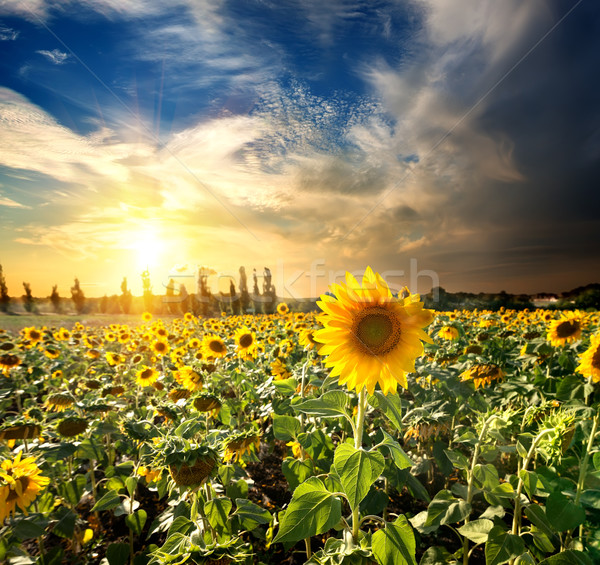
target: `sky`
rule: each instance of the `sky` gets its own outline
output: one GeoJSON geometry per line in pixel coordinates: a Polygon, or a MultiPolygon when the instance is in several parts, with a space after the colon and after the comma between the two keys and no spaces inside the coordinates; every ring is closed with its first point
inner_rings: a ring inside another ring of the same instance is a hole
{"type": "Polygon", "coordinates": [[[134,294],[141,294],[141,272],[148,268],[157,295],[173,276],[193,293],[197,268],[210,267],[213,290],[226,290],[241,264],[261,282],[264,267],[270,267],[279,297],[316,297],[347,270],[360,275],[368,265],[382,273],[396,290],[406,284],[413,291],[426,292],[433,286],[468,292],[558,292],[600,280],[600,5],[593,0],[259,0],[0,0],[0,259],[11,296],[23,294],[22,282],[29,282],[35,296],[48,296],[54,284],[65,297],[76,276],[87,296],[117,295],[124,276],[134,294]]]}

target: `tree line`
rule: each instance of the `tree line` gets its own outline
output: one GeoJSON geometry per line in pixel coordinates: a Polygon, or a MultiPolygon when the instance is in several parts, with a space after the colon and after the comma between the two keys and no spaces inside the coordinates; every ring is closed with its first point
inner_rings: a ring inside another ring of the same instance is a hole
{"type": "Polygon", "coordinates": [[[59,296],[58,285],[53,285],[50,295],[45,298],[34,298],[30,282],[23,282],[24,295],[18,297],[10,296],[1,263],[0,265],[0,311],[7,313],[14,313],[16,304],[20,302],[27,313],[38,314],[41,302],[49,303],[54,313],[62,314],[69,310],[69,302],[77,314],[90,313],[94,311],[105,314],[130,314],[141,310],[156,314],[164,314],[179,315],[188,312],[198,316],[213,316],[225,312],[231,314],[258,313],[273,313],[277,305],[277,296],[270,269],[265,267],[260,280],[255,268],[252,274],[252,280],[250,286],[245,267],[241,265],[237,282],[231,276],[228,291],[213,293],[208,284],[208,277],[215,272],[205,267],[199,268],[196,275],[194,292],[189,292],[184,283],[178,283],[171,277],[162,293],[154,293],[148,269],[140,274],[143,292],[141,297],[134,297],[130,289],[126,276],[122,279],[119,295],[105,295],[101,298],[87,298],[77,277],[70,289],[70,297],[59,296]]]}

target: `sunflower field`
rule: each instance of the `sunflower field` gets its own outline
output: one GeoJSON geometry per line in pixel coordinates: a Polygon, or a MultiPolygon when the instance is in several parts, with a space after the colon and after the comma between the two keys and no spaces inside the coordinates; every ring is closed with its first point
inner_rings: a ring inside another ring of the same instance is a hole
{"type": "Polygon", "coordinates": [[[275,314],[197,318],[191,314],[163,321],[146,312],[136,325],[28,327],[19,332],[0,329],[0,561],[14,565],[101,564],[381,564],[589,565],[600,562],[600,451],[596,440],[600,418],[600,317],[597,312],[526,310],[432,312],[406,289],[394,296],[381,276],[367,269],[360,284],[350,274],[319,301],[319,313],[293,313],[282,303],[275,314]]]}

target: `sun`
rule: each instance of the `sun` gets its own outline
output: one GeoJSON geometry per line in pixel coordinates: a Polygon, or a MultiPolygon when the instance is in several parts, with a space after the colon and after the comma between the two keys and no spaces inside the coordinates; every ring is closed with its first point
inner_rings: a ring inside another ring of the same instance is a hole
{"type": "Polygon", "coordinates": [[[144,230],[132,234],[129,246],[132,253],[132,259],[139,270],[151,270],[160,264],[162,256],[165,251],[165,243],[157,232],[150,230],[144,230]]]}

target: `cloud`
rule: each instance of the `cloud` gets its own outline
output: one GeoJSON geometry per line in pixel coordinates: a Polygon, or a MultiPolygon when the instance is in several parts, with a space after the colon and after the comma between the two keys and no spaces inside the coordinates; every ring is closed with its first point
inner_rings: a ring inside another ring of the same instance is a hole
{"type": "Polygon", "coordinates": [[[4,24],[0,24],[0,41],[9,41],[16,40],[20,33],[19,31],[6,26],[4,24]]]}
{"type": "Polygon", "coordinates": [[[53,49],[52,51],[44,50],[39,50],[35,52],[39,54],[46,58],[52,63],[56,65],[61,65],[65,63],[69,59],[70,55],[57,49],[53,49]]]}
{"type": "Polygon", "coordinates": [[[0,195],[0,206],[6,206],[4,207],[14,208],[31,209],[31,207],[22,204],[16,201],[4,196],[0,195]]]}

